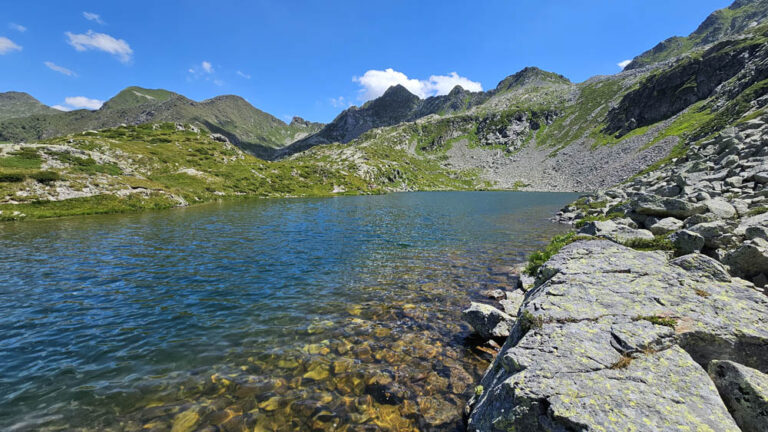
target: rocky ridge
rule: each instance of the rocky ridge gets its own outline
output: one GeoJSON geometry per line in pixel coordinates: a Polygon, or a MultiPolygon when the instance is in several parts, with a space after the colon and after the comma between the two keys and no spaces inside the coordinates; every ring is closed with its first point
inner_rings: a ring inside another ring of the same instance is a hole
{"type": "Polygon", "coordinates": [[[520,286],[525,295],[519,309],[499,311],[487,304],[470,308],[498,319],[466,319],[487,337],[495,337],[484,324],[491,322],[491,329],[507,329],[508,337],[470,404],[469,429],[474,431],[551,430],[723,430],[768,431],[768,387],[768,298],[764,290],[768,280],[768,115],[746,119],[709,138],[688,143],[688,153],[614,188],[587,195],[557,213],[556,220],[576,225],[580,241],[569,244],[537,270],[535,284],[520,286]]]}

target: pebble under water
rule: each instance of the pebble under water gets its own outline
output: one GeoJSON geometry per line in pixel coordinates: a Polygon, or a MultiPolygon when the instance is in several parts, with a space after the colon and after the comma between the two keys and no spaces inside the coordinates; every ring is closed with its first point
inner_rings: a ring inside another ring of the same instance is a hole
{"type": "Polygon", "coordinates": [[[504,192],[440,192],[318,199],[251,200],[150,213],[0,224],[0,430],[279,431],[462,430],[464,406],[490,359],[487,354],[473,349],[468,326],[461,322],[461,311],[472,300],[485,300],[479,292],[509,285],[509,267],[565,229],[547,220],[556,210],[576,197],[571,194],[504,192]]]}

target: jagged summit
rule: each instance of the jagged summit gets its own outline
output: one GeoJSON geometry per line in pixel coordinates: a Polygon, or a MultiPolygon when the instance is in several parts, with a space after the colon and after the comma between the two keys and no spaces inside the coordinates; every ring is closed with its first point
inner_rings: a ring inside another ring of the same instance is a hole
{"type": "Polygon", "coordinates": [[[464,94],[467,92],[461,85],[457,85],[449,92],[448,96],[452,97],[455,96],[464,94]]]}
{"type": "Polygon", "coordinates": [[[526,67],[520,71],[507,77],[498,84],[496,88],[496,92],[501,92],[527,86],[539,86],[556,84],[571,84],[571,81],[562,75],[546,71],[536,67],[526,67]]]}

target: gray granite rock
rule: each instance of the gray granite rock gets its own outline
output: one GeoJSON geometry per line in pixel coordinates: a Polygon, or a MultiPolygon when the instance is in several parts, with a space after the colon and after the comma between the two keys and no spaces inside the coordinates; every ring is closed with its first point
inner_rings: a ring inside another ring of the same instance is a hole
{"type": "Polygon", "coordinates": [[[510,330],[515,320],[513,317],[489,305],[473,302],[470,307],[462,312],[462,317],[474,330],[482,339],[492,339],[505,338],[509,336],[510,330]]]}
{"type": "Polygon", "coordinates": [[[729,361],[715,361],[710,362],[709,369],[709,374],[719,391],[725,403],[739,427],[745,432],[768,432],[768,376],[757,370],[729,361]]]}
{"type": "Polygon", "coordinates": [[[482,394],[473,399],[468,428],[473,431],[633,430],[641,431],[684,430],[739,431],[703,367],[713,360],[732,360],[759,370],[768,369],[768,298],[742,279],[726,280],[721,268],[704,256],[688,256],[669,262],[663,253],[637,251],[606,241],[581,241],[567,246],[540,268],[535,287],[527,295],[509,338],[482,381],[482,394]]]}

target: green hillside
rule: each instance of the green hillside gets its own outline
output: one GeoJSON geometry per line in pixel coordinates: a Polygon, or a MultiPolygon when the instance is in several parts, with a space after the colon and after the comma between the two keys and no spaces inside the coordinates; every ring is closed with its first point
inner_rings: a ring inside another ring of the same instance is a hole
{"type": "Polygon", "coordinates": [[[15,118],[33,115],[56,114],[61,112],[43,104],[33,97],[26,93],[20,92],[12,92],[0,93],[0,121],[15,118]]]}

